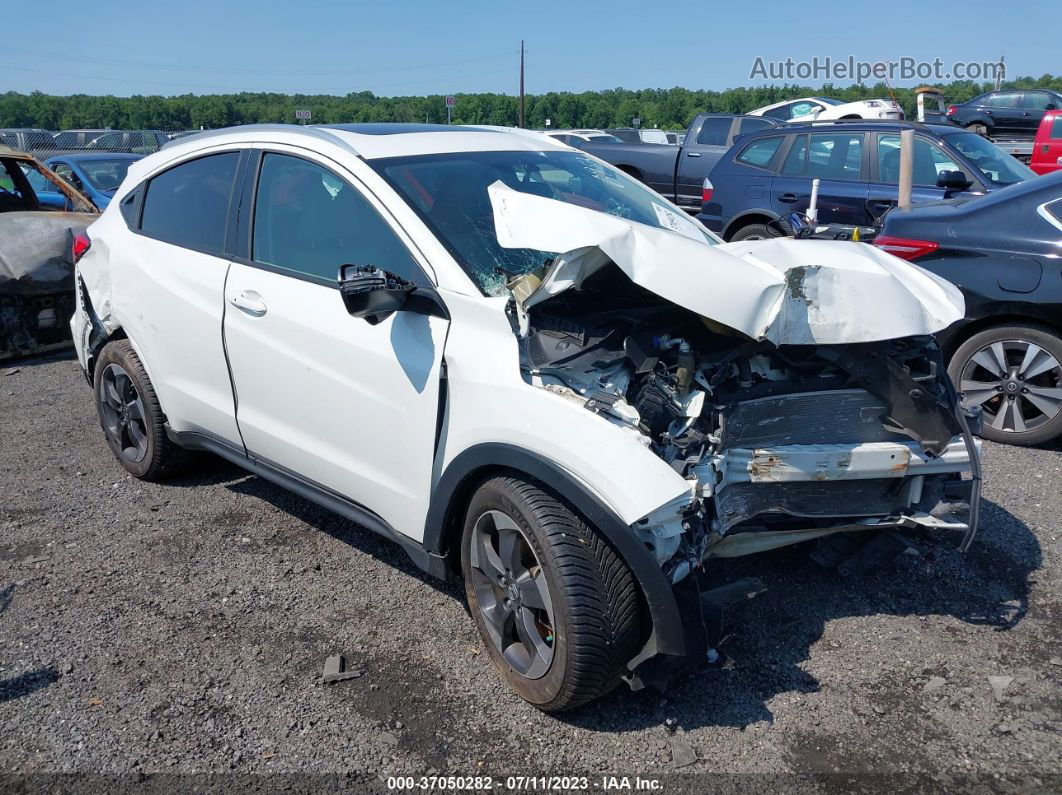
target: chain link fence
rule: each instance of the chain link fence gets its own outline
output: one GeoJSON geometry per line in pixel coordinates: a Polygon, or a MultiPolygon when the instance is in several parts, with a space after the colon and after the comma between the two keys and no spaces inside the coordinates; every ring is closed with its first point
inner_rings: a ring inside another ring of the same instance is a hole
{"type": "Polygon", "coordinates": [[[34,128],[0,128],[0,144],[22,151],[29,152],[39,159],[43,160],[60,155],[76,153],[115,153],[145,155],[155,152],[171,140],[196,133],[200,130],[158,130],[79,129],[57,131],[34,128]]]}

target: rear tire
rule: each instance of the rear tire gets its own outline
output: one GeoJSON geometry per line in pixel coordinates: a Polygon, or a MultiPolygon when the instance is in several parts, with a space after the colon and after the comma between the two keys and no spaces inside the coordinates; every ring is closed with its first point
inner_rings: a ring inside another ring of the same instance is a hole
{"type": "Polygon", "coordinates": [[[106,345],[97,357],[94,374],[94,391],[98,415],[108,444],[121,466],[139,479],[150,481],[159,480],[177,471],[189,462],[191,454],[168,439],[165,429],[166,420],[151,382],[138,356],[128,340],[117,340],[106,345]]]}
{"type": "Polygon", "coordinates": [[[1001,443],[1017,445],[1041,444],[1062,435],[1062,340],[1057,333],[1047,328],[1029,325],[1012,325],[989,328],[974,335],[958,347],[949,363],[948,372],[957,389],[963,393],[965,405],[978,404],[984,412],[983,437],[1001,443]]]}
{"type": "Polygon", "coordinates": [[[493,661],[517,694],[546,713],[567,710],[602,696],[617,685],[628,661],[637,653],[641,639],[641,603],[633,575],[614,549],[565,504],[532,483],[509,477],[497,477],[485,482],[471,499],[464,523],[461,562],[470,611],[493,661]]]}
{"type": "Polygon", "coordinates": [[[764,240],[777,236],[770,232],[767,226],[763,224],[750,224],[742,227],[730,237],[730,242],[736,242],[748,240],[764,240]]]}

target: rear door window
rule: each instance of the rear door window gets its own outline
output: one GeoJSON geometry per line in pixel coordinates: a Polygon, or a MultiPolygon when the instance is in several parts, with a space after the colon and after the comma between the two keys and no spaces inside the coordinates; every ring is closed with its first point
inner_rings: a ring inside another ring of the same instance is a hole
{"type": "Polygon", "coordinates": [[[1022,98],[1022,92],[1000,92],[988,95],[984,104],[989,107],[1008,108],[1017,108],[1021,106],[1022,98]]]}
{"type": "Polygon", "coordinates": [[[782,136],[774,136],[750,142],[738,155],[736,161],[759,168],[767,168],[782,142],[782,136]]]}
{"type": "Polygon", "coordinates": [[[342,265],[373,265],[420,285],[429,284],[406,246],[370,202],[347,182],[329,170],[313,162],[284,154],[266,153],[259,176],[254,218],[252,258],[257,262],[297,273],[334,285],[342,265]]]}
{"type": "Polygon", "coordinates": [[[180,246],[212,253],[221,253],[224,249],[229,201],[239,158],[238,152],[228,152],[198,158],[178,165],[154,177],[148,182],[141,219],[141,231],[146,235],[180,246]]]}
{"type": "Polygon", "coordinates": [[[811,134],[809,144],[807,135],[802,135],[794,144],[786,158],[782,171],[786,175],[845,181],[858,181],[862,179],[863,140],[865,136],[861,133],[811,134]]]}
{"type": "Polygon", "coordinates": [[[696,142],[701,145],[717,145],[722,146],[726,145],[729,133],[732,123],[732,119],[724,117],[711,117],[705,119],[697,136],[696,142]]]}

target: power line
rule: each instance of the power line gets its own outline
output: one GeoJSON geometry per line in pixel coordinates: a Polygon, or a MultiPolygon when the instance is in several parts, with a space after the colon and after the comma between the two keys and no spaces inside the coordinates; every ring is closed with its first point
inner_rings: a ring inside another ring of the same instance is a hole
{"type": "Polygon", "coordinates": [[[289,88],[255,89],[246,86],[193,83],[181,80],[165,80],[137,78],[131,77],[125,78],[65,72],[49,69],[39,69],[12,64],[2,64],[3,68],[55,77],[75,78],[80,80],[145,85],[176,86],[182,88],[207,89],[232,93],[264,93],[316,95],[331,92],[335,95],[340,96],[361,91],[375,91],[393,89],[397,86],[451,84],[470,77],[480,77],[483,73],[478,72],[446,76],[438,76],[407,81],[368,85],[360,87],[348,85],[340,87],[334,86],[316,86],[312,88],[289,88]]]}
{"type": "MultiPolygon", "coordinates": [[[[349,75],[398,72],[403,71],[430,70],[444,67],[499,60],[511,57],[511,52],[472,57],[455,60],[366,69],[358,67],[349,67],[344,69],[310,70],[226,67],[202,66],[191,63],[177,64],[164,64],[145,61],[122,60],[58,53],[48,53],[48,59],[55,58],[73,60],[80,64],[87,63],[148,69],[159,69],[165,71],[177,71],[182,73],[197,72],[209,72],[239,74],[275,74],[305,76],[349,75]]],[[[3,52],[7,54],[20,54],[40,57],[40,51],[21,50],[16,48],[4,48],[3,52]]]]}

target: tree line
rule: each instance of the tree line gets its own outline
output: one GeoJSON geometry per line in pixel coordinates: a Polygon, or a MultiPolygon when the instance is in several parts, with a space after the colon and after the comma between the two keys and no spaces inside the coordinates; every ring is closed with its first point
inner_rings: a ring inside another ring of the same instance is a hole
{"type": "MultiPolygon", "coordinates": [[[[233,94],[128,97],[6,92],[0,95],[0,127],[38,127],[53,130],[80,128],[148,129],[174,130],[212,128],[260,122],[294,122],[296,109],[311,110],[313,123],[388,122],[447,122],[444,95],[382,97],[365,90],[341,96],[242,92],[233,94]]],[[[543,93],[525,96],[526,127],[542,129],[548,119],[553,129],[582,127],[599,128],[635,126],[683,130],[698,112],[742,113],[775,102],[805,96],[825,96],[844,101],[894,97],[911,118],[916,111],[913,88],[890,89],[884,84],[837,87],[827,83],[817,88],[795,85],[768,86],[710,91],[684,88],[543,93]]],[[[451,115],[455,124],[518,125],[518,97],[504,94],[475,93],[458,95],[451,115]]],[[[950,102],[963,102],[995,87],[991,84],[966,81],[936,84],[950,102]]],[[[1024,77],[1004,83],[1005,88],[1046,88],[1062,91],[1062,77],[1046,75],[1038,78],[1024,77]]]]}

